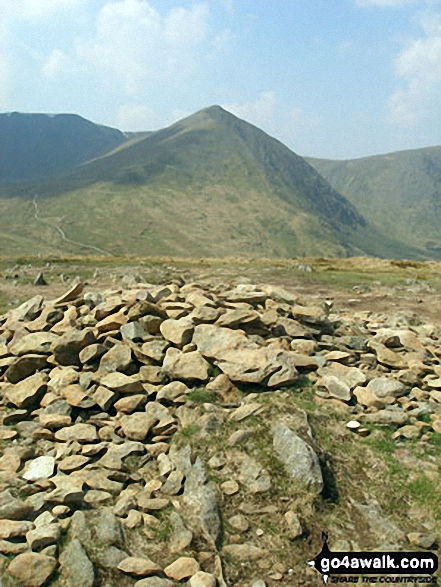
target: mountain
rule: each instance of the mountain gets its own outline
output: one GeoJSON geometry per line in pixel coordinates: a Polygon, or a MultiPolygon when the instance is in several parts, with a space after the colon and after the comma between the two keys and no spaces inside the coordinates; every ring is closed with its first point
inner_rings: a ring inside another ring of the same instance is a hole
{"type": "Polygon", "coordinates": [[[441,233],[439,228],[441,224],[441,146],[428,148],[417,149],[346,161],[336,161],[307,158],[307,160],[334,188],[348,199],[366,219],[384,233],[393,235],[399,241],[422,250],[422,254],[428,258],[441,258],[441,233]]]}
{"type": "MultiPolygon", "coordinates": [[[[35,243],[38,251],[105,252],[113,254],[211,256],[249,256],[258,257],[329,256],[363,254],[397,257],[418,257],[419,252],[379,232],[305,160],[259,129],[227,112],[218,106],[212,106],[157,132],[127,136],[115,130],[114,144],[100,146],[105,153],[86,154],[75,147],[76,165],[73,157],[57,175],[43,177],[44,164],[38,181],[0,185],[0,248],[18,253],[35,243]]],[[[46,151],[54,150],[48,137],[46,151]]],[[[64,149],[69,153],[69,139],[64,149]]]]}
{"type": "Polygon", "coordinates": [[[15,112],[0,115],[0,182],[14,182],[33,179],[56,174],[74,167],[93,158],[100,156],[119,146],[127,140],[126,136],[119,130],[95,124],[79,116],[71,114],[48,115],[44,114],[27,114],[15,112]]]}

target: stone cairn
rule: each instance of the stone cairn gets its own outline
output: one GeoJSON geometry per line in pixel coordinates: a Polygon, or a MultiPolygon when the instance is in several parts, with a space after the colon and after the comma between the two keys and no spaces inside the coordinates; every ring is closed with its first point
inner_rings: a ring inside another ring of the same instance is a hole
{"type": "MultiPolygon", "coordinates": [[[[393,318],[366,313],[330,313],[330,305],[309,306],[285,289],[267,285],[203,285],[176,280],[164,285],[138,284],[133,289],[85,294],[80,283],[56,300],[46,302],[40,294],[0,318],[0,574],[5,585],[87,587],[102,585],[161,587],[184,584],[194,587],[227,587],[223,571],[224,557],[268,570],[270,580],[280,581],[288,571],[265,563],[269,552],[240,537],[248,531],[246,493],[271,492],[271,478],[245,451],[238,455],[239,473],[218,484],[209,474],[229,469],[223,456],[207,459],[182,439],[196,425],[202,438],[226,423],[238,425],[265,409],[259,398],[289,387],[301,394],[303,382],[314,386],[316,401],[342,410],[351,431],[366,436],[372,424],[390,426],[394,438],[426,440],[441,431],[441,349],[439,328],[402,317],[393,318]],[[245,491],[243,506],[227,522],[237,535],[230,544],[225,538],[221,501],[245,491]],[[211,400],[198,405],[192,398],[202,390],[211,400]],[[159,540],[165,522],[166,541],[159,540]]],[[[274,416],[270,422],[271,440],[268,447],[300,490],[316,497],[323,489],[323,477],[306,414],[300,409],[296,415],[274,416]]],[[[297,513],[285,511],[286,531],[293,540],[303,532],[297,513]]],[[[228,447],[245,445],[248,431],[229,428],[228,447]]],[[[267,584],[254,573],[247,585],[261,587],[267,584]]]]}

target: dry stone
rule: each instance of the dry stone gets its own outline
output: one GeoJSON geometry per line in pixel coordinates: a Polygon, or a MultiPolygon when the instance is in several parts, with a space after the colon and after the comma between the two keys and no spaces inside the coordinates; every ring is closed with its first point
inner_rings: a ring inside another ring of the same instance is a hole
{"type": "MultiPolygon", "coordinates": [[[[19,555],[8,565],[8,570],[9,574],[18,580],[23,587],[42,587],[46,582],[55,570],[58,562],[53,558],[43,554],[31,553],[24,553],[19,555]]],[[[77,583],[78,587],[81,585],[77,583]]]]}

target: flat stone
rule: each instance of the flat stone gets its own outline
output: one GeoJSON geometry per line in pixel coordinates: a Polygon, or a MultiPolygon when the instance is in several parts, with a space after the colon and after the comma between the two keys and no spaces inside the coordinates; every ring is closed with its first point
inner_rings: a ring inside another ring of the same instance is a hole
{"type": "Polygon", "coordinates": [[[168,499],[160,498],[150,498],[150,492],[145,493],[140,493],[137,497],[137,504],[140,510],[145,512],[154,511],[158,511],[165,508],[169,505],[170,501],[168,499]]]}
{"type": "Polygon", "coordinates": [[[102,356],[99,366],[100,373],[112,373],[120,371],[125,371],[132,362],[132,356],[131,349],[128,345],[122,344],[116,344],[102,356]]]}
{"type": "Polygon", "coordinates": [[[42,295],[37,295],[32,298],[28,300],[10,312],[10,318],[13,322],[16,321],[30,321],[35,319],[40,313],[43,305],[44,299],[42,295]]]}
{"type": "Polygon", "coordinates": [[[253,544],[249,543],[242,544],[235,544],[224,546],[222,552],[232,558],[236,561],[241,562],[252,562],[260,560],[264,558],[268,555],[267,551],[261,548],[257,547],[253,544]]]}
{"type": "Polygon", "coordinates": [[[230,416],[230,419],[237,422],[243,421],[245,419],[255,413],[262,408],[262,405],[257,403],[247,403],[234,410],[230,416]]]}
{"type": "Polygon", "coordinates": [[[59,365],[80,365],[79,353],[87,346],[95,342],[95,336],[92,330],[88,329],[82,330],[69,330],[61,336],[58,339],[52,346],[52,352],[54,353],[55,359],[59,365]]]}
{"type": "Polygon", "coordinates": [[[199,572],[200,568],[199,564],[194,558],[188,557],[181,557],[175,561],[164,569],[164,573],[170,578],[177,581],[181,581],[194,575],[199,572]]]}
{"type": "Polygon", "coordinates": [[[20,582],[23,587],[40,587],[45,584],[54,571],[57,565],[57,561],[53,558],[42,554],[32,553],[24,553],[19,555],[8,565],[8,572],[20,582]]]}
{"type": "Polygon", "coordinates": [[[380,409],[385,406],[385,402],[378,398],[378,397],[373,391],[373,390],[367,387],[363,387],[357,386],[354,390],[354,394],[357,399],[357,402],[363,406],[368,407],[374,407],[380,409]]]}
{"type": "Polygon", "coordinates": [[[63,428],[55,433],[55,440],[63,442],[75,441],[82,443],[92,443],[98,441],[98,437],[97,430],[94,425],[79,423],[69,427],[63,428]]]}
{"type": "Polygon", "coordinates": [[[321,378],[317,384],[327,390],[330,396],[340,400],[346,402],[350,401],[352,396],[350,387],[345,382],[341,380],[337,377],[333,375],[328,375],[321,378]]]}
{"type": "Polygon", "coordinates": [[[118,330],[127,323],[128,319],[127,315],[125,314],[125,310],[120,310],[122,311],[112,313],[96,323],[95,327],[99,333],[104,333],[118,330]]]}
{"type": "Polygon", "coordinates": [[[75,504],[82,501],[84,494],[83,488],[84,484],[84,480],[68,475],[59,474],[50,480],[56,487],[53,491],[47,494],[45,499],[50,502],[54,502],[62,505],[71,504],[71,503],[75,504]]]}
{"type": "Polygon", "coordinates": [[[69,302],[74,300],[82,293],[84,286],[81,282],[77,282],[79,283],[74,284],[71,288],[58,298],[51,303],[54,305],[58,305],[65,304],[69,302]]]}
{"type": "Polygon", "coordinates": [[[297,514],[290,509],[284,516],[286,523],[288,531],[288,535],[290,539],[295,539],[303,534],[303,530],[299,518],[297,514]]]}
{"type": "Polygon", "coordinates": [[[196,380],[202,382],[207,381],[209,377],[210,365],[198,351],[184,353],[179,350],[174,348],[169,348],[166,353],[162,369],[164,373],[173,379],[184,380],[196,380]]]}
{"type": "Polygon", "coordinates": [[[380,399],[387,397],[392,397],[397,398],[407,394],[409,390],[401,382],[394,379],[383,377],[379,378],[374,378],[368,383],[367,388],[371,391],[380,399]]]}
{"type": "Polygon", "coordinates": [[[190,587],[216,587],[217,583],[215,576],[211,574],[201,571],[200,571],[191,577],[189,583],[190,587]]]}
{"type": "Polygon", "coordinates": [[[66,401],[70,406],[84,409],[88,409],[94,406],[95,403],[88,393],[78,384],[72,384],[63,389],[63,395],[66,401]]]}
{"type": "Polygon", "coordinates": [[[236,514],[228,519],[228,523],[234,528],[234,530],[240,533],[244,533],[248,531],[250,527],[250,525],[248,521],[244,515],[242,514],[236,514]]]}
{"type": "Polygon", "coordinates": [[[136,411],[142,407],[146,403],[147,399],[146,394],[135,394],[124,397],[115,402],[114,406],[117,411],[126,414],[130,414],[136,411]]]}
{"type": "Polygon", "coordinates": [[[18,408],[30,409],[34,409],[39,406],[40,401],[46,392],[47,388],[47,377],[41,373],[37,373],[21,381],[17,384],[7,386],[4,392],[3,392],[7,400],[18,408]]]}
{"type": "Polygon", "coordinates": [[[50,545],[58,543],[61,535],[61,528],[59,524],[55,523],[50,523],[36,528],[30,531],[26,535],[26,540],[31,550],[35,551],[39,551],[50,545]]]}
{"type": "Polygon", "coordinates": [[[142,384],[137,375],[135,376],[128,376],[123,373],[115,372],[107,375],[101,379],[101,385],[102,385],[116,392],[123,393],[138,393],[143,391],[142,384]]]}
{"type": "Polygon", "coordinates": [[[421,435],[421,431],[419,427],[412,425],[405,425],[397,430],[391,435],[394,440],[402,437],[408,439],[418,439],[421,435]]]}
{"type": "Polygon", "coordinates": [[[170,515],[169,519],[172,526],[172,533],[169,542],[169,548],[171,553],[177,553],[188,548],[192,541],[193,537],[193,533],[185,526],[181,517],[177,512],[173,511],[170,515]]]}
{"type": "MultiPolygon", "coordinates": [[[[336,362],[329,365],[330,366],[321,367],[318,371],[318,375],[322,378],[334,377],[342,384],[344,384],[351,391],[357,386],[364,384],[366,381],[366,375],[362,370],[356,367],[349,367],[336,362]]],[[[320,384],[319,380],[318,384],[320,384]]]]}
{"type": "Polygon", "coordinates": [[[5,540],[0,539],[0,553],[4,555],[12,555],[16,556],[23,553],[28,552],[29,548],[26,542],[12,542],[5,540]]]}
{"type": "Polygon", "coordinates": [[[146,557],[141,558],[137,557],[129,557],[121,561],[117,568],[121,571],[128,574],[132,575],[136,577],[145,577],[162,572],[162,567],[150,559],[146,557]]]}
{"type": "Polygon", "coordinates": [[[22,520],[27,518],[29,514],[33,511],[33,507],[28,503],[26,503],[19,499],[14,497],[8,489],[6,489],[0,493],[0,520],[22,520]]]}
{"type": "Polygon", "coordinates": [[[51,345],[57,341],[59,335],[49,332],[35,332],[27,335],[9,345],[9,351],[14,355],[18,356],[30,354],[50,354],[51,350],[50,349],[51,345]]]}
{"type": "Polygon", "coordinates": [[[151,578],[146,578],[139,581],[135,583],[134,587],[175,587],[175,583],[167,579],[156,577],[149,577],[151,578]]]}
{"type": "Polygon", "coordinates": [[[166,350],[170,345],[170,343],[161,339],[154,339],[156,340],[149,341],[143,344],[141,348],[141,352],[146,356],[155,361],[160,362],[162,361],[165,355],[166,350]]]}
{"type": "Polygon", "coordinates": [[[145,412],[136,412],[136,413],[129,415],[123,417],[121,421],[122,430],[125,436],[131,440],[142,442],[144,441],[154,425],[157,423],[158,419],[154,414],[149,414],[145,412]]]}
{"type": "Polygon", "coordinates": [[[156,397],[158,401],[163,400],[174,402],[180,398],[185,397],[190,391],[186,384],[180,381],[173,381],[168,384],[162,387],[161,388],[156,397]]]}
{"type": "Polygon", "coordinates": [[[194,325],[190,320],[185,317],[178,320],[169,319],[162,322],[159,328],[164,339],[171,342],[177,346],[182,347],[190,342],[194,331],[194,325]]]}
{"type": "Polygon", "coordinates": [[[103,410],[108,411],[117,400],[119,396],[116,392],[110,390],[103,386],[99,386],[97,390],[95,391],[91,397],[91,400],[103,410]]]}
{"type": "Polygon", "coordinates": [[[362,422],[367,423],[372,423],[384,425],[394,425],[401,426],[405,425],[408,421],[409,417],[406,413],[401,410],[390,410],[384,409],[374,413],[370,413],[360,414],[359,418],[362,422]]]}
{"type": "Polygon", "coordinates": [[[82,364],[88,364],[93,362],[97,360],[109,350],[103,345],[98,343],[94,343],[87,346],[79,353],[79,359],[82,364]]]}
{"type": "Polygon", "coordinates": [[[30,530],[34,529],[34,524],[30,522],[23,521],[19,521],[5,520],[1,519],[0,522],[0,540],[8,540],[20,537],[24,537],[30,530]]]}
{"type": "Polygon", "coordinates": [[[120,330],[123,338],[130,340],[134,342],[140,342],[146,337],[148,333],[144,327],[143,324],[138,321],[133,321],[125,324],[121,326],[120,330]]]}
{"type": "Polygon", "coordinates": [[[88,490],[84,497],[84,502],[88,504],[91,508],[99,508],[105,505],[109,505],[113,503],[114,498],[112,494],[106,491],[92,490],[88,490]]]}
{"type": "Polygon", "coordinates": [[[394,368],[399,369],[403,369],[407,367],[407,364],[403,357],[397,353],[389,349],[382,344],[372,340],[368,343],[368,347],[372,349],[375,353],[377,357],[378,362],[384,365],[394,368]]]}
{"type": "Polygon", "coordinates": [[[47,366],[47,357],[43,355],[25,355],[16,358],[13,363],[11,363],[5,372],[5,378],[11,383],[17,383],[39,371],[47,366]]]}
{"type": "Polygon", "coordinates": [[[8,440],[12,440],[15,438],[17,438],[18,434],[16,431],[9,428],[0,426],[0,441],[8,440]]]}
{"type": "Polygon", "coordinates": [[[260,465],[257,460],[247,455],[242,455],[239,460],[240,464],[239,475],[238,477],[240,481],[247,489],[250,493],[259,493],[267,491],[271,488],[271,479],[268,472],[260,465]]]}
{"type": "Polygon", "coordinates": [[[225,495],[231,496],[236,494],[238,493],[240,488],[238,483],[233,480],[229,480],[231,481],[226,481],[222,483],[220,487],[222,491],[225,495]]]}
{"type": "Polygon", "coordinates": [[[21,476],[25,479],[29,481],[34,481],[40,479],[47,479],[51,477],[54,473],[55,463],[55,459],[50,456],[41,456],[32,461],[27,465],[25,473],[21,476]]]}
{"type": "Polygon", "coordinates": [[[58,470],[65,473],[69,473],[80,469],[90,462],[90,459],[84,456],[80,455],[72,455],[65,458],[58,463],[58,470]]]}
{"type": "Polygon", "coordinates": [[[426,533],[415,532],[407,534],[407,538],[411,545],[418,548],[422,548],[428,550],[432,548],[437,541],[436,535],[431,533],[426,533]]]}
{"type": "Polygon", "coordinates": [[[54,430],[59,430],[59,429],[71,426],[72,420],[69,415],[51,414],[40,414],[39,419],[40,423],[43,427],[53,431],[54,430]]]}

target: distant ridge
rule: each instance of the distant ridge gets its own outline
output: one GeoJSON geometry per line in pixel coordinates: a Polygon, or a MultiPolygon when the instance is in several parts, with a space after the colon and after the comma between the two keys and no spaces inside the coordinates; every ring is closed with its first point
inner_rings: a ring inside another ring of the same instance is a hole
{"type": "Polygon", "coordinates": [[[88,160],[104,154],[127,140],[123,133],[119,130],[95,124],[75,114],[37,114],[13,112],[0,114],[0,181],[24,181],[55,174],[72,168],[88,160]]]}
{"type": "Polygon", "coordinates": [[[366,218],[381,231],[391,234],[404,243],[421,249],[428,258],[441,258],[441,146],[409,150],[345,161],[337,161],[308,158],[308,162],[329,181],[332,186],[346,197],[366,218]]]}
{"type": "Polygon", "coordinates": [[[421,258],[420,250],[378,228],[307,161],[261,130],[216,105],[201,110],[159,131],[147,133],[126,133],[98,125],[74,115],[0,115],[0,144],[7,144],[6,135],[12,140],[3,154],[3,164],[0,168],[0,209],[4,222],[0,235],[0,248],[26,253],[33,241],[45,251],[90,252],[91,248],[106,250],[111,254],[274,257],[370,255],[421,258]],[[82,250],[78,243],[88,244],[82,250]]]}

